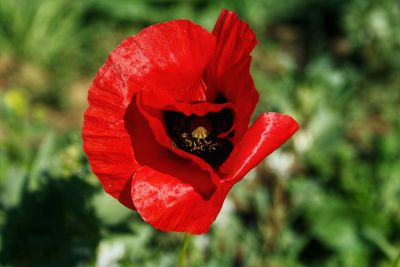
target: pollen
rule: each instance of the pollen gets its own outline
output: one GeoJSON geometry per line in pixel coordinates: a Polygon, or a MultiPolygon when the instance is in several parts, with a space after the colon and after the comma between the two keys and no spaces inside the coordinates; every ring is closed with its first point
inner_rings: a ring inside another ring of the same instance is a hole
{"type": "Polygon", "coordinates": [[[201,126],[200,126],[196,128],[192,131],[191,135],[195,138],[198,139],[205,139],[208,135],[209,134],[205,128],[201,126]]]}

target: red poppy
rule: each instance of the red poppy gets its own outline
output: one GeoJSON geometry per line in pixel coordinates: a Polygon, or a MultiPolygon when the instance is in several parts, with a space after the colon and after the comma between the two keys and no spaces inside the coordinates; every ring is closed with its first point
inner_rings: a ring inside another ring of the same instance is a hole
{"type": "Polygon", "coordinates": [[[187,20],[176,20],[147,27],[136,35],[126,39],[112,52],[93,80],[88,97],[89,107],[85,113],[83,131],[83,145],[93,171],[98,176],[106,191],[126,206],[137,211],[144,220],[158,229],[166,231],[178,231],[198,234],[206,232],[217,216],[229,190],[265,157],[284,143],[298,128],[298,124],[289,116],[272,112],[261,114],[249,129],[249,121],[259,97],[250,74],[251,52],[256,44],[256,38],[251,29],[232,12],[223,9],[212,33],[187,20]]]}

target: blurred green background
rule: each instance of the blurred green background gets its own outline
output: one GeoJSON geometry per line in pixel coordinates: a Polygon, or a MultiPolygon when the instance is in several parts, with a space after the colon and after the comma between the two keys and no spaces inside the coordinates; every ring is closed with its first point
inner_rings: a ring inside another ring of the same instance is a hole
{"type": "Polygon", "coordinates": [[[233,189],[210,233],[192,238],[189,259],[190,266],[270,266],[275,267],[326,266],[333,267],[392,266],[400,251],[400,3],[395,0],[254,0],[250,1],[106,0],[0,0],[0,266],[95,266],[102,267],[125,266],[175,266],[183,234],[158,232],[141,220],[137,214],[125,208],[105,194],[96,178],[91,172],[81,146],[80,131],[87,92],[91,80],[109,52],[125,38],[152,24],[172,19],[187,18],[211,30],[221,9],[227,8],[237,12],[255,30],[259,43],[254,52],[252,72],[261,97],[255,116],[264,110],[291,114],[301,124],[301,129],[287,144],[264,161],[233,189]]]}

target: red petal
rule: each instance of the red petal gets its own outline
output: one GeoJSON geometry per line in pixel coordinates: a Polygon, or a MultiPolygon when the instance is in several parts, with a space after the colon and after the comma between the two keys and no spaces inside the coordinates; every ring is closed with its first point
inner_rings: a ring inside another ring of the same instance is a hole
{"type": "Polygon", "coordinates": [[[248,127],[251,115],[259,98],[250,73],[250,67],[251,59],[250,54],[257,42],[254,34],[247,24],[241,21],[236,14],[227,10],[223,10],[214,28],[213,33],[217,38],[217,46],[215,55],[211,60],[205,72],[204,79],[208,87],[207,94],[208,101],[214,101],[216,97],[222,95],[232,102],[238,112],[237,129],[235,134],[234,141],[240,140],[248,127]]]}
{"type": "Polygon", "coordinates": [[[187,116],[190,116],[191,114],[195,114],[199,116],[202,116],[210,112],[217,112],[225,108],[231,109],[235,117],[237,115],[233,105],[230,103],[217,104],[208,102],[179,102],[175,101],[167,102],[162,103],[162,105],[156,105],[152,99],[148,97],[148,93],[144,95],[142,95],[140,105],[149,108],[155,108],[158,110],[164,110],[181,112],[187,116]]]}
{"type": "Polygon", "coordinates": [[[127,101],[124,80],[121,76],[121,72],[117,69],[113,68],[112,60],[110,60],[99,71],[90,89],[88,98],[90,106],[85,113],[82,133],[83,145],[84,150],[89,160],[92,170],[101,181],[106,191],[114,197],[118,199],[125,205],[130,208],[135,209],[130,196],[130,178],[137,166],[131,145],[130,137],[125,128],[124,117],[127,101]]]}
{"type": "Polygon", "coordinates": [[[252,57],[248,56],[241,61],[230,67],[216,82],[219,88],[225,89],[224,94],[234,106],[237,111],[236,130],[233,140],[236,144],[237,140],[241,140],[244,134],[248,129],[250,120],[256,105],[259,99],[259,95],[255,88],[253,80],[249,72],[252,57]]]}
{"type": "Polygon", "coordinates": [[[145,29],[135,36],[128,38],[118,47],[113,51],[111,55],[120,66],[126,77],[129,85],[134,90],[138,90],[145,91],[154,97],[153,101],[157,100],[161,101],[172,98],[178,101],[200,101],[205,100],[204,88],[200,86],[201,82],[201,77],[208,62],[215,49],[215,37],[204,29],[197,25],[187,20],[176,20],[151,26],[145,29]]]}
{"type": "Polygon", "coordinates": [[[212,32],[217,38],[217,50],[215,55],[213,58],[213,63],[210,63],[210,70],[217,78],[233,65],[247,58],[257,43],[255,35],[246,23],[239,19],[236,13],[230,11],[225,9],[221,13],[212,32]]]}
{"type": "MultiPolygon", "coordinates": [[[[132,181],[132,198],[140,215],[144,220],[158,229],[164,231],[172,231],[185,232],[193,234],[199,234],[207,232],[211,224],[217,216],[221,208],[226,195],[227,191],[218,188],[213,195],[209,199],[205,199],[199,194],[194,189],[190,184],[185,183],[173,176],[156,171],[147,167],[143,167],[136,172],[132,181]]],[[[185,175],[191,175],[189,172],[185,175]]]]}
{"type": "Polygon", "coordinates": [[[279,147],[296,132],[299,126],[294,119],[287,115],[271,112],[260,115],[254,123],[248,130],[244,136],[243,140],[236,146],[227,161],[222,165],[220,170],[222,173],[229,174],[224,181],[227,182],[234,183],[242,178],[263,159],[279,147]]]}

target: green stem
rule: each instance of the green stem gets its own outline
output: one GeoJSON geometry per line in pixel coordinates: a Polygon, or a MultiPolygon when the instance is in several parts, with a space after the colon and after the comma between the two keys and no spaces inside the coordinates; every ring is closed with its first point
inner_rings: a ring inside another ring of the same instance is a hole
{"type": "Polygon", "coordinates": [[[179,258],[177,267],[183,267],[185,266],[185,262],[188,248],[191,237],[191,235],[186,233],[185,233],[183,241],[179,258]]]}
{"type": "Polygon", "coordinates": [[[395,260],[393,266],[394,267],[400,267],[400,253],[395,260]]]}

